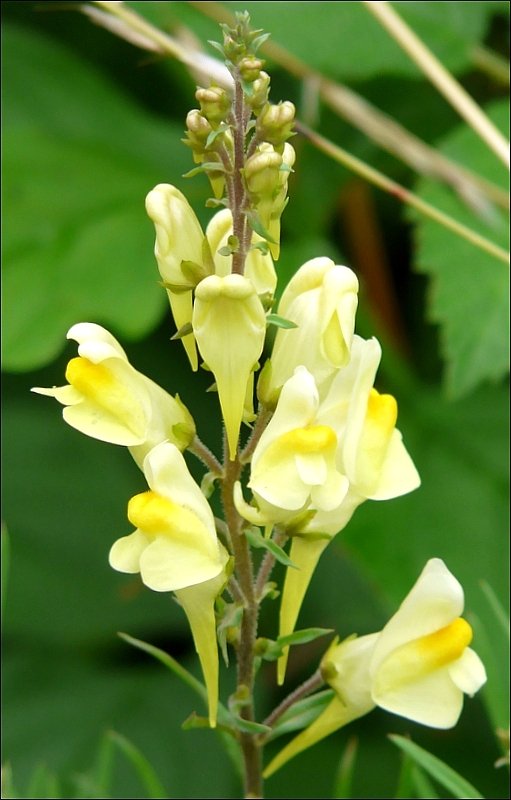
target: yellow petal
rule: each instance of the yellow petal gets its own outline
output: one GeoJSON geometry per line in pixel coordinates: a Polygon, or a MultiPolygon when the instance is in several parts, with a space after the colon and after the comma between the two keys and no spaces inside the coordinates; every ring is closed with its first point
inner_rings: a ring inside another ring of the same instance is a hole
{"type": "Polygon", "coordinates": [[[264,770],[263,775],[265,779],[271,776],[287,762],[301,752],[310,747],[340,728],[371,710],[372,705],[366,708],[354,707],[348,708],[335,696],[328,706],[313,723],[283,748],[264,770]]]}
{"type": "Polygon", "coordinates": [[[235,458],[239,433],[246,399],[246,390],[254,365],[258,360],[263,349],[266,327],[266,319],[263,307],[250,281],[237,273],[222,278],[217,276],[208,276],[197,286],[193,317],[193,328],[202,357],[215,376],[229,447],[230,460],[235,458]]]}
{"type": "MultiPolygon", "coordinates": [[[[221,591],[225,582],[225,575],[223,572],[213,579],[192,587],[180,590],[175,593],[187,616],[190,626],[196,650],[198,654],[206,686],[208,698],[210,727],[215,727],[216,723],[218,704],[218,653],[214,607],[215,599],[221,591]]],[[[224,550],[224,564],[228,558],[224,550]]]]}
{"type": "MultiPolygon", "coordinates": [[[[297,569],[287,568],[286,573],[280,609],[280,619],[279,636],[291,634],[294,630],[303,600],[316,566],[322,553],[329,543],[329,539],[309,539],[305,536],[295,536],[292,540],[289,557],[297,569]]],[[[278,661],[278,680],[279,686],[283,684],[285,677],[289,648],[285,649],[284,653],[278,661]]]]}

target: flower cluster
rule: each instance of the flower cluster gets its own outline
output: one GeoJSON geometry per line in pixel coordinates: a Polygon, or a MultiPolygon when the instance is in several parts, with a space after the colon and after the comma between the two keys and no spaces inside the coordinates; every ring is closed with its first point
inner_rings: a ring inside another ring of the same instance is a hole
{"type": "MultiPolygon", "coordinates": [[[[226,640],[238,650],[238,683],[232,722],[249,763],[254,742],[246,731],[255,723],[252,694],[256,666],[258,610],[264,598],[272,595],[267,579],[277,558],[287,564],[280,604],[279,639],[275,642],[279,684],[284,682],[289,645],[305,595],[321,554],[365,500],[388,500],[417,489],[420,477],[397,429],[397,400],[374,387],[382,350],[376,338],[365,340],[354,333],[359,284],[354,271],[322,256],[300,265],[272,314],[277,278],[274,262],[280,254],[280,218],[287,201],[288,179],[296,157],[290,143],[295,108],[288,101],[274,106],[268,101],[269,79],[255,53],[261,32],[250,32],[244,16],[235,29],[224,28],[224,53],[233,77],[232,91],[215,86],[197,89],[198,108],[187,114],[187,140],[198,171],[206,173],[215,195],[208,204],[219,207],[204,231],[183,193],[171,184],[158,184],[146,197],[146,210],[156,229],[155,257],[177,330],[193,371],[201,364],[213,373],[225,432],[226,453],[222,464],[199,440],[191,414],[181,401],[134,369],[118,341],[99,324],[74,324],[67,336],[78,343],[78,355],[67,365],[65,386],[33,389],[62,403],[65,422],[88,436],[127,447],[142,471],[146,486],[128,502],[127,516],[135,530],[114,542],[109,555],[110,566],[123,573],[140,574],[143,583],[156,592],[173,592],[187,616],[204,675],[209,704],[209,724],[215,727],[218,707],[218,637],[226,654],[226,640]],[[201,489],[190,473],[183,454],[187,450],[200,457],[211,473],[201,489]],[[217,521],[208,500],[214,483],[218,480],[226,521],[217,521]],[[255,576],[249,537],[267,551],[255,576]],[[278,327],[271,347],[264,351],[269,324],[278,327]],[[252,428],[247,442],[239,446],[243,422],[252,428]],[[245,465],[249,474],[244,488],[241,481],[245,465]],[[290,538],[289,556],[282,548],[290,538]],[[227,589],[230,601],[219,598],[227,589]]],[[[377,706],[433,727],[451,727],[460,714],[463,692],[473,695],[486,679],[481,662],[469,648],[471,629],[462,618],[463,590],[441,561],[433,558],[394,617],[381,632],[331,645],[321,664],[322,676],[336,694],[324,712],[271,762],[267,775],[317,740],[377,706]]]]}

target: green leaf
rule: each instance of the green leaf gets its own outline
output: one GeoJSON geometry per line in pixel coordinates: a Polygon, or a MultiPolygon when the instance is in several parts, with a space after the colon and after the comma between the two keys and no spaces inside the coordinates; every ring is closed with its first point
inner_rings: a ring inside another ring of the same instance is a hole
{"type": "Polygon", "coordinates": [[[125,633],[119,632],[119,637],[133,646],[151,655],[163,664],[169,669],[181,680],[186,684],[207,703],[207,694],[206,689],[203,684],[199,681],[170,655],[162,650],[141,640],[135,638],[125,633]]]}
{"type": "Polygon", "coordinates": [[[272,740],[280,736],[303,729],[312,723],[324,710],[334,696],[334,691],[330,689],[326,689],[311,696],[299,701],[289,708],[278,720],[267,740],[272,740]]]}
{"type": "Polygon", "coordinates": [[[303,645],[323,636],[333,632],[333,629],[313,628],[308,628],[280,637],[275,641],[270,640],[266,640],[267,644],[263,653],[261,653],[261,657],[268,661],[274,661],[281,657],[284,649],[290,646],[297,645],[303,645]]]}
{"type": "MultiPolygon", "coordinates": [[[[441,325],[441,344],[446,363],[446,386],[451,397],[459,397],[467,394],[483,381],[496,380],[504,376],[509,368],[509,266],[481,251],[431,220],[410,211],[408,216],[416,221],[416,268],[430,276],[429,319],[441,325]]],[[[485,219],[468,208],[446,186],[425,177],[418,182],[417,192],[421,198],[507,250],[508,244],[508,221],[500,210],[492,209],[485,219]]],[[[506,172],[492,152],[468,126],[462,124],[439,144],[439,151],[501,187],[506,188],[506,172]]],[[[498,101],[484,110],[502,132],[508,136],[509,104],[505,101],[498,101]]]]}
{"type": "Polygon", "coordinates": [[[126,757],[133,767],[137,775],[149,798],[169,798],[168,794],[158,778],[152,766],[146,758],[135,745],[124,736],[114,731],[110,731],[108,735],[111,739],[113,743],[126,757]]]}
{"type": "Polygon", "coordinates": [[[493,614],[500,627],[503,634],[507,639],[508,643],[510,638],[510,622],[509,615],[497,596],[493,589],[488,582],[483,580],[480,585],[484,595],[493,614]]]}
{"type": "Polygon", "coordinates": [[[57,777],[50,771],[46,764],[39,764],[35,769],[30,779],[26,792],[27,798],[55,798],[57,799],[61,797],[61,791],[57,777]]]}
{"type": "Polygon", "coordinates": [[[3,329],[4,369],[19,371],[39,367],[54,358],[64,348],[66,329],[79,320],[99,321],[125,338],[140,339],[157,325],[165,309],[165,300],[158,288],[156,263],[152,254],[154,234],[142,206],[147,192],[161,180],[162,171],[179,176],[186,164],[186,152],[178,142],[180,127],[158,121],[127,98],[90,64],[53,38],[7,23],[3,27],[4,192],[9,198],[9,209],[4,216],[3,329]]]}
{"type": "Polygon", "coordinates": [[[272,729],[266,725],[252,721],[246,720],[236,715],[232,715],[233,725],[241,732],[252,734],[265,734],[271,732],[272,729]]]}
{"type": "Polygon", "coordinates": [[[312,627],[294,632],[290,634],[280,637],[276,640],[278,645],[285,647],[292,645],[300,645],[308,643],[333,632],[333,629],[329,629],[316,627],[312,627]]]}
{"type": "Polygon", "coordinates": [[[275,326],[280,328],[287,329],[297,328],[299,326],[292,321],[285,318],[277,314],[271,313],[266,316],[267,323],[275,326]]]}
{"type": "Polygon", "coordinates": [[[257,549],[264,549],[268,551],[274,556],[276,560],[288,567],[296,568],[284,550],[271,539],[264,538],[259,530],[259,529],[253,527],[245,529],[244,533],[250,545],[257,549]]]}
{"type": "Polygon", "coordinates": [[[450,767],[433,755],[405,737],[394,735],[389,735],[390,740],[404,752],[409,755],[411,759],[421,767],[444,788],[450,792],[457,798],[472,800],[483,800],[483,796],[467,781],[450,767]]]}
{"type": "Polygon", "coordinates": [[[433,786],[422,770],[418,766],[414,766],[411,776],[414,789],[417,796],[420,800],[437,800],[439,797],[438,793],[434,790],[433,786]]]}
{"type": "Polygon", "coordinates": [[[341,757],[335,782],[333,798],[350,798],[352,794],[353,777],[358,748],[358,739],[352,736],[348,741],[341,757]]]}
{"type": "Polygon", "coordinates": [[[7,583],[9,574],[10,552],[10,546],[9,537],[6,525],[2,521],[1,528],[1,567],[0,565],[1,573],[1,617],[3,618],[7,589],[7,583]]]}

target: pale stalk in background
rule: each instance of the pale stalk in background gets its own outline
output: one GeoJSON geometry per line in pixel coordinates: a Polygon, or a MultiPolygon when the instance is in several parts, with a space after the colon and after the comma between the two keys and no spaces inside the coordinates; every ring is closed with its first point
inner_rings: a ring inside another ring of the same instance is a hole
{"type": "Polygon", "coordinates": [[[509,151],[509,143],[479,106],[402,19],[386,0],[362,0],[365,6],[418,66],[433,84],[467,123],[480,137],[508,168],[510,164],[509,151]]]}

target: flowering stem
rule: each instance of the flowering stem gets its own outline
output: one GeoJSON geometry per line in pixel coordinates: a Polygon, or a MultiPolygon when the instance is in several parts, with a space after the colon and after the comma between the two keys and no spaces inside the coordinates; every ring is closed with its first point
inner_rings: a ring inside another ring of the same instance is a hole
{"type": "Polygon", "coordinates": [[[238,249],[233,253],[232,266],[232,273],[243,274],[247,250],[247,229],[248,223],[245,210],[245,190],[243,181],[242,170],[245,164],[245,102],[242,84],[238,73],[234,73],[234,99],[232,113],[234,149],[234,173],[232,181],[233,201],[231,205],[231,209],[233,220],[233,234],[238,240],[238,249]]]}
{"type": "Polygon", "coordinates": [[[202,441],[196,434],[188,447],[189,451],[202,461],[209,469],[213,473],[216,475],[221,476],[223,472],[222,466],[216,457],[212,452],[202,441]]]}
{"type": "MultiPolygon", "coordinates": [[[[236,567],[236,580],[245,599],[244,609],[237,652],[237,695],[248,698],[240,710],[240,716],[247,721],[254,721],[254,713],[253,694],[255,673],[254,668],[254,646],[257,634],[257,625],[259,605],[255,594],[253,566],[248,542],[243,532],[243,522],[234,505],[233,490],[235,482],[239,479],[242,467],[238,457],[232,461],[226,460],[225,475],[222,485],[222,499],[225,516],[233,547],[236,567]]],[[[261,754],[255,734],[240,732],[240,741],[245,767],[245,797],[256,798],[262,797],[261,754]]]]}
{"type": "Polygon", "coordinates": [[[318,668],[315,673],[292,692],[278,705],[264,721],[264,724],[269,727],[273,727],[278,719],[296,702],[306,697],[310,694],[323,686],[325,682],[318,668]]]}
{"type": "MultiPolygon", "coordinates": [[[[269,551],[267,551],[259,569],[255,586],[255,594],[259,603],[262,599],[265,587],[268,580],[275,565],[276,559],[274,555],[269,551]]],[[[285,533],[277,530],[273,536],[273,540],[277,545],[281,546],[285,544],[287,537],[285,533]]]]}
{"type": "Polygon", "coordinates": [[[258,443],[260,438],[271,418],[273,413],[269,408],[260,407],[258,411],[259,412],[253,429],[249,439],[245,447],[240,455],[240,460],[243,465],[249,462],[258,443]]]}

